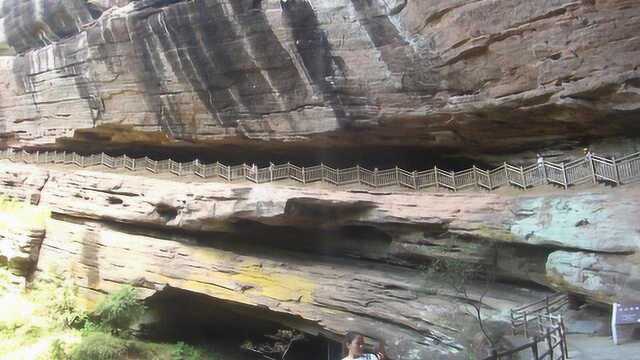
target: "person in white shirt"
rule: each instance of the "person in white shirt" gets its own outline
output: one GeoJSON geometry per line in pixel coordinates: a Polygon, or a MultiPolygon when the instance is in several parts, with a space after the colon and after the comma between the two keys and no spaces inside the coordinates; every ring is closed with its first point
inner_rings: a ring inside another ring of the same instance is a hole
{"type": "Polygon", "coordinates": [[[345,339],[345,344],[347,355],[343,360],[385,360],[386,358],[383,347],[382,348],[382,343],[376,354],[368,353],[364,353],[364,337],[360,334],[353,332],[348,332],[345,339]]]}

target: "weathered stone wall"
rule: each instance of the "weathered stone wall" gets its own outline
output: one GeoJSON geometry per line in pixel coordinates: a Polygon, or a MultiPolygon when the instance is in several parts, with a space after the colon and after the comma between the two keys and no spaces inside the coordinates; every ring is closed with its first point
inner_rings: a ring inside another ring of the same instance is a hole
{"type": "MultiPolygon", "coordinates": [[[[47,169],[2,161],[0,165],[0,194],[37,201],[46,221],[39,222],[41,249],[34,258],[31,251],[23,251],[22,262],[46,272],[52,268],[69,271],[89,300],[126,282],[139,286],[147,297],[169,286],[231,302],[269,310],[279,321],[304,330],[336,337],[351,328],[389,340],[390,351],[408,359],[465,357],[463,349],[471,340],[460,330],[473,323],[450,286],[430,277],[419,269],[435,259],[452,259],[495,266],[499,279],[517,280],[517,285],[493,284],[485,300],[487,318],[500,319],[507,309],[544,296],[535,290],[522,288],[532,282],[583,295],[592,300],[609,303],[640,294],[637,254],[640,233],[636,217],[640,189],[636,185],[556,194],[503,195],[492,193],[443,193],[388,191],[349,191],[319,186],[301,187],[273,184],[257,185],[209,182],[187,178],[167,180],[132,175],[62,168],[47,169]]],[[[12,218],[18,224],[30,220],[12,207],[0,209],[0,220],[12,218]]],[[[19,226],[0,233],[2,246],[27,238],[15,231],[19,226]]],[[[474,285],[470,290],[475,294],[483,289],[474,285]]]]}
{"type": "Polygon", "coordinates": [[[586,1],[564,0],[439,1],[383,0],[209,0],[77,1],[3,1],[0,13],[0,41],[15,49],[20,55],[3,57],[0,68],[0,121],[4,133],[14,134],[23,143],[48,143],[77,129],[107,124],[131,125],[135,130],[162,132],[172,138],[208,140],[240,136],[252,138],[300,140],[331,133],[333,141],[485,148],[503,148],[591,135],[629,134],[639,111],[639,52],[640,6],[633,0],[586,1]]]}

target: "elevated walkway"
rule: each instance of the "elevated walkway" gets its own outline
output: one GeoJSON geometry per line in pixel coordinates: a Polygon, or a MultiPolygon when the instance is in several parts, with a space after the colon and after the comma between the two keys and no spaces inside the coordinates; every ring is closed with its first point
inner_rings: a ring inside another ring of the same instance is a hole
{"type": "Polygon", "coordinates": [[[254,165],[243,164],[232,166],[218,162],[205,164],[198,159],[186,162],[177,162],[171,159],[158,160],[147,157],[133,158],[126,155],[114,157],[104,153],[84,155],[73,152],[31,152],[8,149],[0,152],[0,159],[31,164],[46,164],[73,165],[81,168],[96,167],[113,170],[124,170],[132,172],[142,171],[148,176],[167,174],[175,176],[196,176],[202,179],[219,179],[230,182],[239,181],[246,181],[258,184],[285,181],[291,181],[300,185],[323,183],[341,187],[353,185],[358,185],[373,189],[395,187],[417,191],[428,189],[446,189],[451,191],[474,190],[493,191],[500,188],[513,187],[525,190],[544,185],[552,184],[565,189],[587,183],[597,184],[602,182],[618,186],[640,180],[640,152],[628,155],[618,159],[589,154],[585,157],[568,162],[554,163],[541,159],[535,164],[527,166],[516,166],[506,163],[494,169],[486,170],[475,166],[463,171],[448,171],[436,167],[420,171],[409,171],[397,167],[389,169],[369,169],[359,166],[344,169],[334,168],[324,164],[310,167],[302,167],[287,163],[260,168],[254,165]]]}

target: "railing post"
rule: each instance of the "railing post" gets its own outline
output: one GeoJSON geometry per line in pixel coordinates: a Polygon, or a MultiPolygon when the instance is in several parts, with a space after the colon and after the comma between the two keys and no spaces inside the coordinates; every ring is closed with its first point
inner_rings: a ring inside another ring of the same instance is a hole
{"type": "Polygon", "coordinates": [[[524,317],[524,336],[527,337],[528,337],[528,316],[526,311],[525,310],[524,317]]]}
{"type": "Polygon", "coordinates": [[[457,185],[455,171],[451,171],[453,183],[454,192],[457,192],[457,185]]]}
{"type": "Polygon", "coordinates": [[[551,333],[548,328],[546,331],[546,340],[548,345],[549,351],[550,360],[553,360],[554,358],[554,353],[553,344],[551,336],[551,333]]]}
{"type": "Polygon", "coordinates": [[[438,171],[437,166],[434,166],[434,175],[435,181],[436,191],[439,191],[438,173],[438,171]]]}
{"type": "Polygon", "coordinates": [[[472,166],[472,170],[474,185],[474,189],[478,190],[478,180],[476,166],[474,165],[472,166]]]}
{"type": "Polygon", "coordinates": [[[305,184],[306,184],[305,168],[306,167],[301,167],[302,177],[302,183],[305,184]]]}
{"type": "Polygon", "coordinates": [[[356,165],[356,170],[357,174],[356,175],[357,183],[360,184],[361,184],[360,171],[360,169],[359,165],[356,165]]]}
{"type": "Polygon", "coordinates": [[[569,358],[568,347],[568,343],[567,345],[565,330],[563,318],[564,317],[560,316],[559,327],[560,325],[560,338],[562,342],[562,349],[564,356],[564,358],[569,358]]]}
{"type": "Polygon", "coordinates": [[[549,302],[549,296],[546,296],[545,299],[546,311],[547,315],[548,315],[552,314],[550,313],[549,302]]]}
{"type": "Polygon", "coordinates": [[[520,173],[524,190],[527,190],[527,185],[526,178],[524,174],[524,167],[522,166],[520,166],[520,173]]]}
{"type": "Polygon", "coordinates": [[[396,185],[399,185],[400,184],[399,177],[399,168],[397,165],[395,168],[395,173],[396,185]]]}
{"type": "Polygon", "coordinates": [[[617,185],[621,185],[620,177],[618,168],[615,156],[612,157],[612,162],[614,169],[615,178],[617,185]]]}
{"type": "Polygon", "coordinates": [[[592,176],[592,180],[594,184],[597,184],[597,180],[595,168],[594,161],[592,156],[589,156],[588,159],[592,176]]]}
{"type": "Polygon", "coordinates": [[[563,161],[561,164],[561,170],[562,170],[564,186],[565,190],[568,189],[568,181],[565,164],[563,161]]]}
{"type": "Polygon", "coordinates": [[[546,168],[545,162],[544,158],[541,163],[542,167],[543,183],[544,184],[548,184],[548,180],[546,168]]]}
{"type": "Polygon", "coordinates": [[[489,170],[487,170],[488,183],[489,187],[489,191],[492,191],[493,189],[493,183],[491,177],[491,171],[489,170]]]}
{"type": "Polygon", "coordinates": [[[321,182],[325,183],[325,173],[324,164],[322,163],[320,164],[321,172],[321,182]]]}
{"type": "Polygon", "coordinates": [[[270,161],[269,170],[270,178],[270,182],[271,182],[275,181],[273,179],[273,170],[274,164],[271,162],[270,161]]]}
{"type": "Polygon", "coordinates": [[[507,167],[507,162],[504,162],[505,175],[507,183],[506,184],[506,185],[510,185],[511,183],[509,176],[508,165],[507,167]]]}
{"type": "Polygon", "coordinates": [[[374,168],[374,185],[375,183],[374,187],[377,188],[378,186],[378,170],[379,172],[378,168],[374,168]]]}
{"type": "Polygon", "coordinates": [[[534,337],[533,340],[531,349],[532,349],[533,356],[533,360],[538,360],[539,358],[538,339],[538,337],[534,337]]]}
{"type": "Polygon", "coordinates": [[[414,170],[412,173],[413,186],[415,190],[419,190],[417,183],[417,172],[414,170]]]}

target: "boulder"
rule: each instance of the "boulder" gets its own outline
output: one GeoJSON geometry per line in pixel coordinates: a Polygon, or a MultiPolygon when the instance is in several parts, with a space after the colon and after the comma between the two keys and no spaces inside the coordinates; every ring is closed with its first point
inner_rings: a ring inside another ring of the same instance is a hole
{"type": "Polygon", "coordinates": [[[593,253],[560,251],[555,251],[549,255],[547,262],[547,279],[551,285],[562,291],[568,291],[585,295],[589,298],[601,302],[611,304],[615,302],[637,302],[640,298],[640,272],[639,259],[637,254],[625,256],[593,253]]]}

